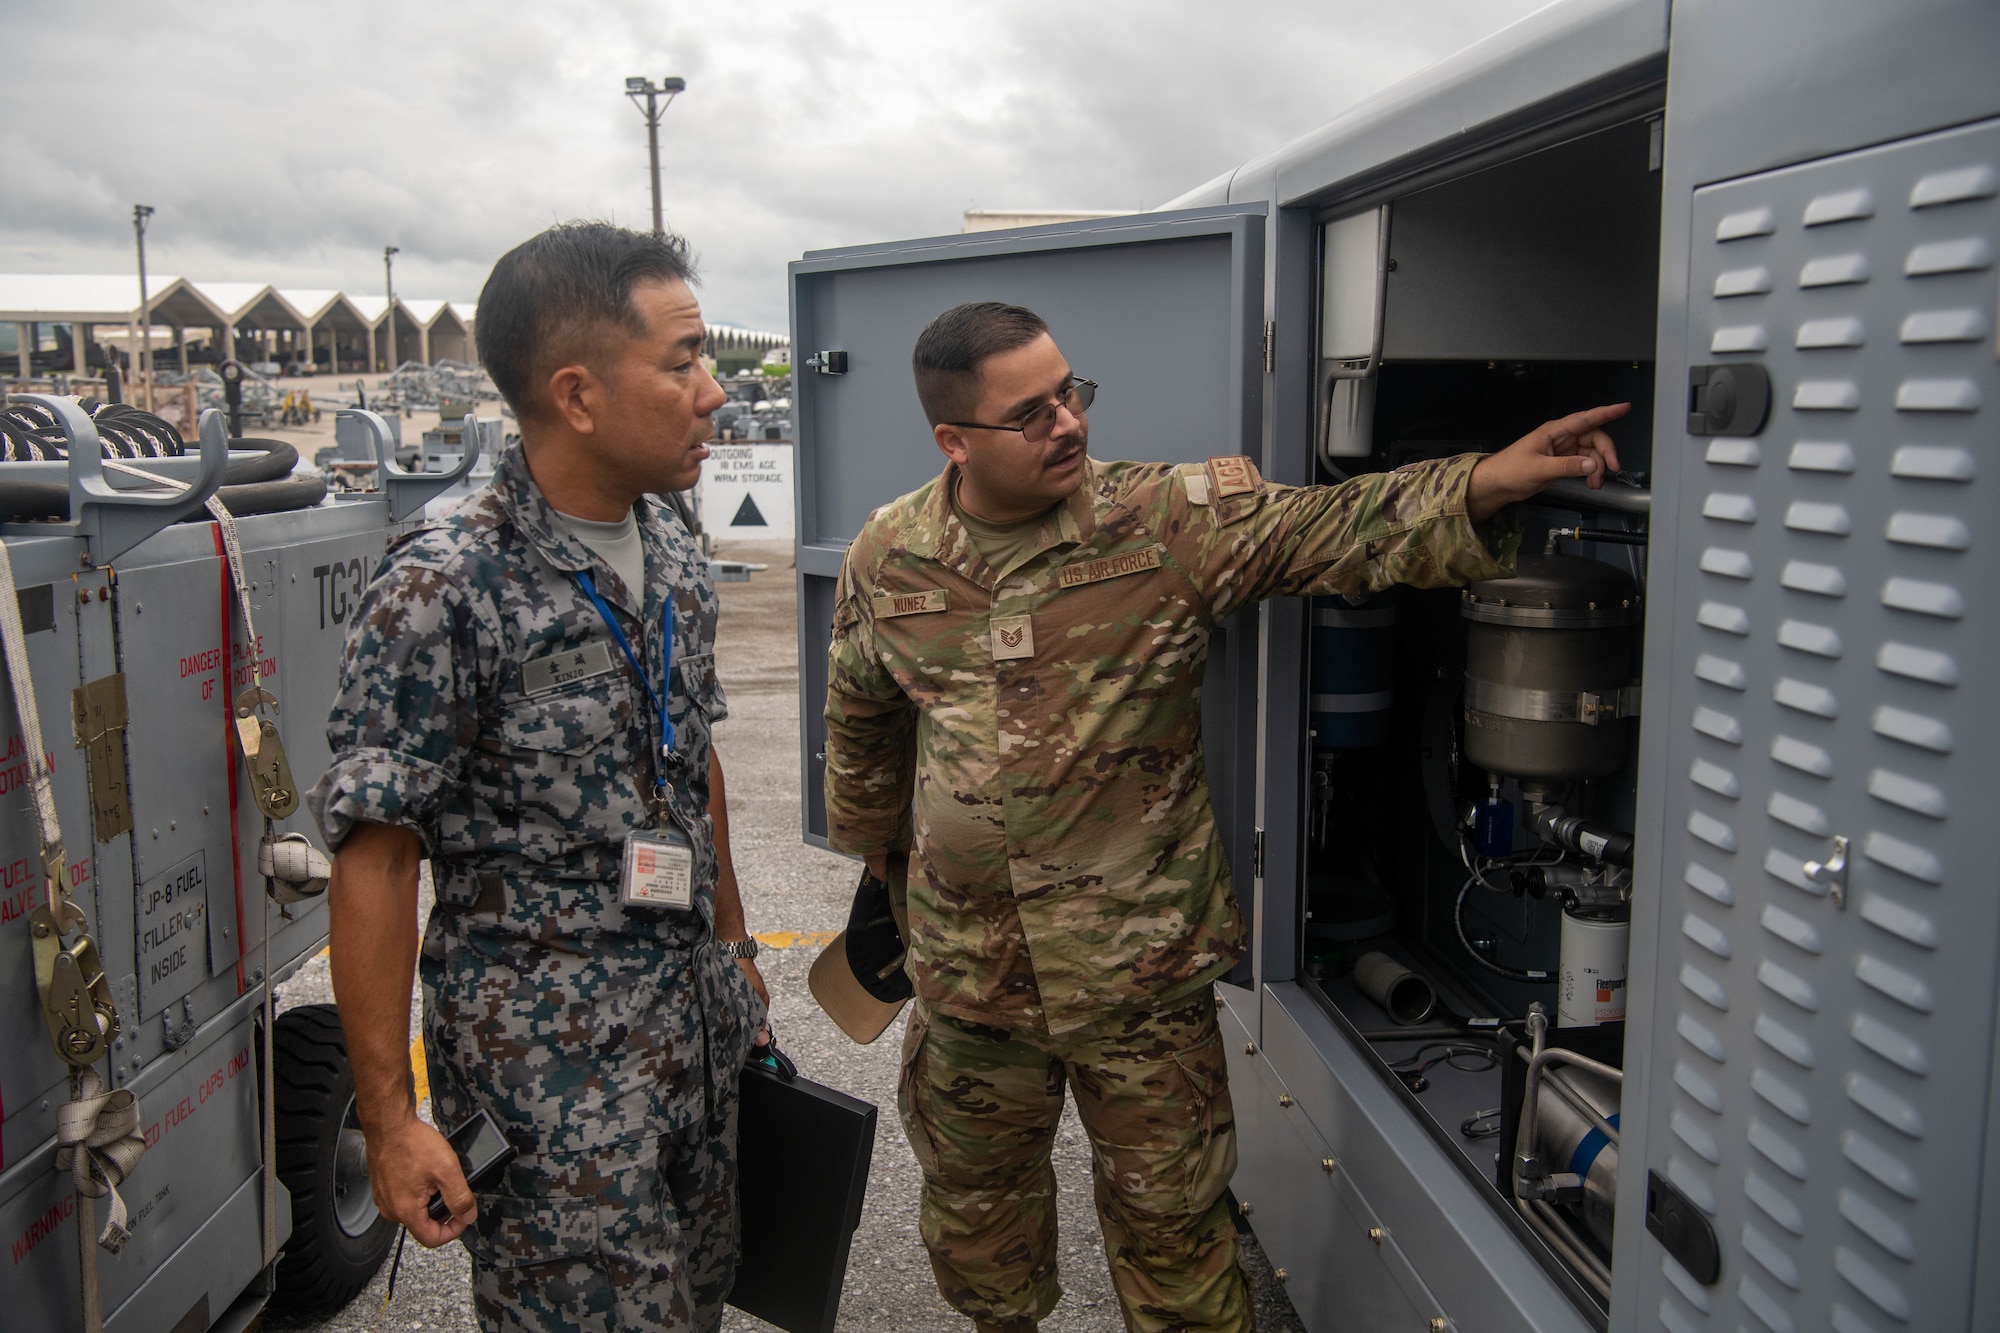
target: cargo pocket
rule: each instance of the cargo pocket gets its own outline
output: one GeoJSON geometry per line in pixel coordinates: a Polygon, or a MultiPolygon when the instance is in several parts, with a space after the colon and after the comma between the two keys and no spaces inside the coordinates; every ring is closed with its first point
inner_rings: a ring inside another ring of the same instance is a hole
{"type": "Polygon", "coordinates": [[[1227,1185],[1236,1163],[1234,1124],[1219,1033],[1211,1023],[1190,1047],[1152,1060],[1114,1059],[1098,1072],[1075,1074],[1080,1114],[1091,1137],[1098,1172],[1120,1202],[1132,1212],[1152,1218],[1191,1221],[1208,1211],[1227,1185]],[[1098,1094],[1089,1107],[1083,1103],[1093,1090],[1098,1094]]]}
{"type": "Polygon", "coordinates": [[[475,1293],[504,1307],[529,1312],[551,1308],[580,1324],[581,1316],[610,1310],[614,1296],[601,1254],[598,1209],[586,1199],[524,1198],[509,1194],[478,1194],[479,1216],[463,1236],[475,1262],[475,1293]]]}
{"type": "Polygon", "coordinates": [[[1213,1040],[1174,1057],[1188,1082],[1190,1093],[1198,1109],[1193,1130],[1199,1141],[1191,1141],[1186,1186],[1187,1207],[1191,1216],[1200,1216],[1219,1198],[1230,1182],[1237,1164],[1237,1142],[1226,1068],[1218,1031],[1213,1040]]]}
{"type": "Polygon", "coordinates": [[[931,1125],[933,1110],[930,1088],[925,1074],[926,1060],[925,1046],[930,1024],[929,1016],[920,1006],[912,1005],[907,1010],[908,1016],[898,1082],[898,1109],[913,1153],[926,1179],[937,1179],[939,1172],[939,1158],[931,1125]]]}

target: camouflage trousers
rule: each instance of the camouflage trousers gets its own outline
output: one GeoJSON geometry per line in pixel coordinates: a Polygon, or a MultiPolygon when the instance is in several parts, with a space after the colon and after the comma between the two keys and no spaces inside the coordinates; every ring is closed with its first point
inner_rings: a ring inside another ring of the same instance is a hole
{"type": "Polygon", "coordinates": [[[474,1305],[483,1333],[593,1333],[715,1331],[735,1275],[739,1245],[737,1202],[737,1097],[732,1086],[718,1118],[682,1133],[582,1152],[520,1157],[510,1168],[499,1192],[478,1195],[479,1218],[463,1235],[472,1259],[474,1305]]]}
{"type": "Polygon", "coordinates": [[[1124,1015],[1061,1037],[984,1028],[913,1007],[906,1031],[898,1108],[924,1178],[920,1224],[942,1294],[961,1314],[999,1323],[1043,1318],[1059,1301],[1052,1145],[1069,1085],[1092,1146],[1095,1196],[1110,1271],[1128,1331],[1150,1333],[1174,1330],[1249,1330],[1252,1318],[1234,1230],[1222,1195],[1236,1165],[1236,1141],[1213,990],[1167,1012],[1124,1015]]]}

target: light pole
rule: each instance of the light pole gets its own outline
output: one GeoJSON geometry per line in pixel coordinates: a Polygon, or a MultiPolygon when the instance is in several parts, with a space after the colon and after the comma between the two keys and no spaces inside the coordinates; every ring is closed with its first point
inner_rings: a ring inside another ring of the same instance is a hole
{"type": "MultiPolygon", "coordinates": [[[[154,408],[153,402],[150,345],[150,303],[146,271],[145,234],[148,221],[156,210],[150,206],[135,203],[133,212],[137,257],[137,271],[140,299],[140,334],[145,341],[134,344],[133,369],[140,372],[143,385],[143,401],[148,412],[154,408]]],[[[74,340],[79,373],[87,373],[87,351],[80,337],[74,340]]]]}
{"type": "Polygon", "coordinates": [[[680,77],[668,76],[656,86],[649,77],[632,77],[625,80],[626,93],[640,109],[647,123],[651,175],[652,229],[655,236],[664,236],[660,175],[658,129],[663,114],[674,98],[686,89],[686,80],[680,77]]]}
{"type": "Polygon", "coordinates": [[[385,322],[387,330],[387,370],[393,374],[397,366],[394,315],[393,273],[392,264],[393,256],[399,252],[399,247],[385,246],[384,251],[386,305],[385,310],[385,322]]]}

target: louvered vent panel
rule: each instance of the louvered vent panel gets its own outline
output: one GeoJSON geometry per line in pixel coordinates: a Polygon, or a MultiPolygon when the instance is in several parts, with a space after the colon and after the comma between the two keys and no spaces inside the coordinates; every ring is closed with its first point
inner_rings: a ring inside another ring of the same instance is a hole
{"type": "Polygon", "coordinates": [[[1974,672],[1993,656],[2000,420],[1994,329],[2000,126],[1987,124],[1712,187],[1695,195],[1689,363],[1761,363],[1772,377],[1772,417],[1756,438],[1660,440],[1659,467],[1678,467],[1687,526],[1666,536],[1679,576],[1671,620],[1675,680],[1648,687],[1648,699],[1673,699],[1666,819],[1660,976],[1670,980],[1654,1015],[1654,1068],[1647,1162],[1713,1211],[1725,1258],[1721,1280],[1703,1288],[1668,1258],[1645,1302],[1663,1328],[1872,1329],[1964,1327],[1969,1309],[2000,905],[1991,867],[1992,821],[1979,816],[1995,742],[1994,706],[1974,672]],[[1848,845],[1844,882],[1828,870],[1839,837],[1848,845]]]}

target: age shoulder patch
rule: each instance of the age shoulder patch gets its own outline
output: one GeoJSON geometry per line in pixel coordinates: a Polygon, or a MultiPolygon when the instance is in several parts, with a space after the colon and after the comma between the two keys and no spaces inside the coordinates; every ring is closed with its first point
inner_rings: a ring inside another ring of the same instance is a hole
{"type": "Polygon", "coordinates": [[[1213,491],[1215,500],[1225,499],[1235,495],[1249,493],[1258,489],[1259,480],[1249,458],[1241,456],[1223,456],[1207,459],[1207,467],[1214,482],[1213,491]]]}
{"type": "Polygon", "coordinates": [[[1162,565],[1160,547],[1154,546],[1120,555],[1068,564],[1060,568],[1057,575],[1059,586],[1068,588],[1158,568],[1162,565]]]}
{"type": "Polygon", "coordinates": [[[902,594],[876,593],[874,614],[877,619],[946,611],[948,607],[948,593],[943,589],[932,589],[923,592],[902,594]]]}
{"type": "Polygon", "coordinates": [[[613,668],[612,652],[608,643],[598,641],[526,661],[521,664],[522,693],[526,695],[537,695],[580,680],[610,672],[613,668]]]}

